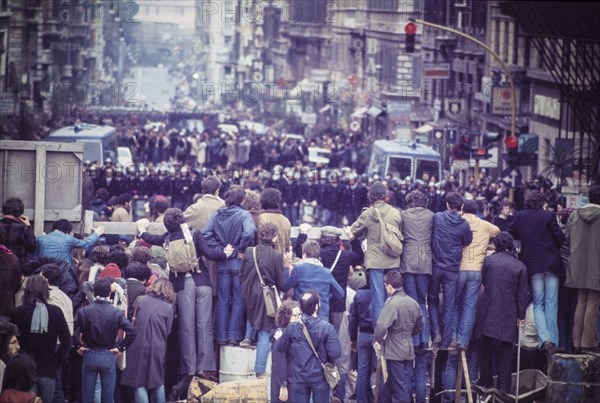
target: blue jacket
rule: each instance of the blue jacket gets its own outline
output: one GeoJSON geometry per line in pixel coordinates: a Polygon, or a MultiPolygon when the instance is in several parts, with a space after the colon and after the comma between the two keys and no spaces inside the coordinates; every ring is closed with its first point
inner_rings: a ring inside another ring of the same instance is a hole
{"type": "Polygon", "coordinates": [[[345,294],[344,291],[334,278],[328,268],[305,262],[299,264],[294,267],[284,286],[284,292],[294,287],[294,300],[299,301],[303,293],[310,290],[318,291],[320,298],[320,309],[318,315],[322,320],[329,321],[330,301],[330,295],[333,301],[343,299],[345,294]]]}
{"type": "Polygon", "coordinates": [[[72,249],[77,248],[82,248],[86,249],[94,244],[98,240],[99,236],[96,232],[82,240],[76,238],[59,230],[55,230],[49,234],[38,236],[37,239],[37,256],[54,258],[65,261],[70,264],[72,264],[72,249]]]}
{"type": "Polygon", "coordinates": [[[256,228],[250,212],[236,205],[219,209],[216,214],[212,216],[210,220],[202,230],[203,236],[210,248],[219,247],[222,249],[230,243],[234,248],[234,252],[231,257],[237,257],[237,253],[244,253],[246,248],[251,244],[255,237],[256,228]]]}
{"type": "MultiPolygon", "coordinates": [[[[291,366],[287,367],[292,383],[311,382],[326,382],[321,364],[312,350],[304,334],[301,322],[296,322],[289,325],[285,330],[279,340],[276,341],[276,347],[279,352],[292,353],[291,366]]],[[[321,319],[303,314],[301,320],[306,326],[309,334],[322,363],[328,362],[332,363],[341,356],[341,349],[338,337],[333,326],[329,323],[321,319]]]]}
{"type": "Polygon", "coordinates": [[[358,333],[359,329],[363,333],[373,333],[374,330],[372,326],[371,313],[371,292],[369,287],[367,286],[357,290],[349,312],[349,333],[351,341],[357,341],[358,333]]]}
{"type": "Polygon", "coordinates": [[[521,247],[519,258],[527,267],[529,277],[535,274],[551,273],[562,278],[565,274],[560,252],[561,246],[565,240],[565,236],[559,226],[554,213],[540,209],[526,209],[517,213],[508,230],[514,238],[521,241],[521,247]]]}
{"type": "Polygon", "coordinates": [[[459,213],[446,210],[447,211],[435,213],[433,220],[433,228],[431,242],[431,246],[433,254],[433,267],[436,268],[454,272],[458,272],[462,258],[462,251],[463,247],[467,246],[472,242],[473,236],[469,226],[465,219],[461,217],[459,213]]]}

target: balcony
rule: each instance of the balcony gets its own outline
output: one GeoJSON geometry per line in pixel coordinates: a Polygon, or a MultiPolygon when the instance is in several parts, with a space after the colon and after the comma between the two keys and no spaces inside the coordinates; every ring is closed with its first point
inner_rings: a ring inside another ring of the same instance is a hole
{"type": "Polygon", "coordinates": [[[283,27],[281,34],[287,37],[297,39],[295,38],[302,39],[315,38],[324,40],[332,38],[328,31],[327,27],[322,24],[314,23],[292,22],[290,23],[286,23],[283,27]]]}

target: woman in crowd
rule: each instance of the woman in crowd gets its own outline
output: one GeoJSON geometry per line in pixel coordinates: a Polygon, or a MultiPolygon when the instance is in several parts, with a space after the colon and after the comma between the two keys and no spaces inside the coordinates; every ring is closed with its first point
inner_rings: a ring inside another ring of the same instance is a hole
{"type": "Polygon", "coordinates": [[[140,296],[135,303],[133,320],[138,336],[129,349],[127,355],[127,364],[122,375],[121,384],[134,388],[134,402],[139,403],[162,403],[166,401],[164,384],[166,347],[167,337],[171,331],[174,317],[174,308],[175,294],[172,284],[166,279],[161,278],[155,281],[148,290],[146,295],[140,296]]]}
{"type": "Polygon", "coordinates": [[[23,351],[31,355],[35,362],[37,374],[35,380],[36,388],[43,402],[51,402],[53,397],[59,368],[65,363],[69,351],[72,345],[72,338],[66,321],[61,309],[56,306],[48,304],[49,292],[49,285],[47,280],[39,273],[30,277],[26,283],[23,299],[23,304],[13,310],[10,321],[17,325],[20,334],[18,338],[23,351]],[[58,338],[60,346],[56,348],[58,338]]]}
{"type": "Polygon", "coordinates": [[[269,287],[275,285],[279,291],[285,285],[283,255],[276,249],[278,229],[273,223],[262,223],[259,229],[259,243],[256,247],[248,249],[245,255],[244,263],[240,272],[240,278],[242,290],[242,300],[246,308],[247,317],[253,329],[258,332],[255,367],[257,378],[265,375],[270,344],[269,337],[270,331],[275,328],[274,318],[267,315],[261,284],[257,271],[257,265],[264,284],[269,287]]]}
{"type": "MultiPolygon", "coordinates": [[[[278,351],[278,349],[273,347],[272,350],[271,382],[271,403],[288,402],[289,396],[290,385],[288,381],[288,363],[290,360],[286,353],[278,351]]],[[[291,300],[285,300],[280,307],[276,315],[275,322],[277,329],[271,337],[271,342],[274,342],[280,338],[283,332],[288,326],[291,323],[297,322],[301,316],[301,311],[298,302],[291,300]]]]}
{"type": "MultiPolygon", "coordinates": [[[[26,354],[19,354],[9,362],[6,368],[3,382],[4,388],[0,396],[0,403],[43,403],[42,399],[32,390],[35,384],[34,378],[36,371],[35,363],[31,357],[26,354]]],[[[51,398],[46,401],[51,402],[51,398]]]]}

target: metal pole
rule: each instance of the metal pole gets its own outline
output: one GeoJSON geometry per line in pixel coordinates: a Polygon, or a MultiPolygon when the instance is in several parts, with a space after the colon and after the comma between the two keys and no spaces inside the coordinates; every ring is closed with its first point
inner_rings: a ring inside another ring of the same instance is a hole
{"type": "Polygon", "coordinates": [[[518,326],[518,347],[517,354],[516,383],[515,390],[516,388],[515,395],[515,402],[518,403],[519,399],[519,393],[520,371],[520,363],[521,341],[521,336],[522,328],[519,323],[518,326]]]}

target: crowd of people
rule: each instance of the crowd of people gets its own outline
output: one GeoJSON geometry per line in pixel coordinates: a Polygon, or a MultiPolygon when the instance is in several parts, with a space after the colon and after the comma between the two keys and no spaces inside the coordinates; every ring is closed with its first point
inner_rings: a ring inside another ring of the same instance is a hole
{"type": "MultiPolygon", "coordinates": [[[[373,401],[426,402],[429,385],[433,391],[455,389],[460,353],[467,353],[470,377],[485,391],[494,386],[509,393],[515,342],[522,336],[521,368],[544,368],[557,351],[597,353],[600,294],[600,187],[589,188],[589,205],[566,210],[542,177],[537,179],[511,203],[505,185],[482,178],[481,185],[460,186],[452,175],[444,182],[425,176],[417,180],[360,176],[355,169],[309,169],[300,162],[264,169],[241,167],[225,170],[204,168],[184,159],[181,165],[166,169],[149,161],[141,170],[120,173],[108,160],[103,166],[87,165],[87,204],[96,214],[95,221],[136,222],[129,237],[107,234],[101,225],[86,237],[74,236],[72,223],[58,219],[47,234],[35,236],[21,200],[12,197],[3,202],[0,226],[1,299],[0,360],[4,378],[0,402],[41,401],[159,402],[176,400],[175,389],[194,375],[218,381],[218,356],[224,345],[255,348],[254,374],[258,379],[268,377],[268,358],[271,353],[271,402],[328,402],[331,396],[339,400],[373,401]],[[340,379],[332,384],[325,376],[326,364],[336,365],[340,379]],[[164,224],[165,233],[149,232],[151,221],[164,224]],[[372,380],[375,367],[383,368],[381,379],[372,380]],[[139,201],[144,205],[141,218],[133,207],[139,201]],[[298,226],[299,234],[292,236],[292,227],[298,226]]],[[[454,392],[443,394],[442,401],[454,401],[454,392]]]]}

